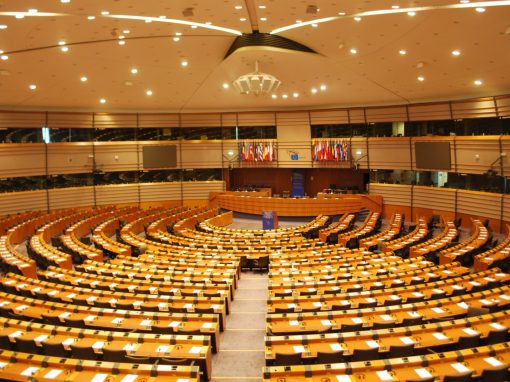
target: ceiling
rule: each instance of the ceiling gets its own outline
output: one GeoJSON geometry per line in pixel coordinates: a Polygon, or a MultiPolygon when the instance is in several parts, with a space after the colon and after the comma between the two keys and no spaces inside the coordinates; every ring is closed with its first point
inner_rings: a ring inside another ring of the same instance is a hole
{"type": "Polygon", "coordinates": [[[0,1],[0,49],[4,57],[0,61],[0,108],[32,110],[157,111],[171,112],[269,110],[400,104],[475,97],[510,93],[510,1],[487,1],[478,3],[455,0],[345,0],[341,1],[325,0],[151,0],[142,2],[135,0],[28,0],[0,1]],[[209,28],[217,26],[248,34],[256,30],[267,32],[296,23],[300,19],[303,26],[275,33],[311,48],[316,54],[264,47],[248,47],[237,50],[225,60],[225,54],[237,36],[234,32],[209,28]],[[275,75],[282,83],[274,96],[240,95],[231,84],[239,76],[253,71],[258,59],[261,71],[275,75]],[[202,24],[196,27],[180,24],[181,20],[202,24]],[[318,7],[317,13],[306,13],[309,6],[318,7]],[[183,15],[186,8],[192,8],[192,15],[183,15]],[[477,12],[476,7],[484,6],[485,12],[477,12]],[[307,21],[319,21],[314,27],[307,21]],[[136,75],[131,73],[132,68],[138,68],[136,75]],[[461,55],[451,54],[456,49],[461,55]]]}

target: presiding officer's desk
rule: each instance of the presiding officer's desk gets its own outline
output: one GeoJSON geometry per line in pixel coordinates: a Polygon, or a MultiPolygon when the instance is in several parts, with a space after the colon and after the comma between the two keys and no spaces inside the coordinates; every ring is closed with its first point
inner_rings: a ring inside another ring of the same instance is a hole
{"type": "Polygon", "coordinates": [[[501,370],[505,373],[510,364],[510,343],[506,342],[495,345],[421,356],[417,356],[360,362],[326,364],[320,365],[305,365],[278,367],[265,367],[263,375],[263,382],[351,382],[364,381],[368,382],[415,381],[432,381],[436,376],[438,381],[442,380],[444,376],[457,376],[470,375],[480,377],[487,370],[501,370]]]}
{"type": "Polygon", "coordinates": [[[103,382],[199,382],[199,367],[193,366],[153,365],[105,362],[88,361],[66,358],[52,357],[2,350],[0,354],[0,379],[11,381],[56,381],[103,382]]]}

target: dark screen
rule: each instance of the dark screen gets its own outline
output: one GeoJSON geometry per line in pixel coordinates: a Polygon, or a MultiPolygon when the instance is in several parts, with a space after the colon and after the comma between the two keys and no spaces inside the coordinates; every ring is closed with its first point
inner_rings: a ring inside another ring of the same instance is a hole
{"type": "Polygon", "coordinates": [[[416,168],[423,169],[451,170],[450,142],[430,142],[415,142],[416,168]]]}
{"type": "Polygon", "coordinates": [[[143,169],[168,168],[173,168],[177,166],[177,151],[175,145],[158,145],[154,146],[143,146],[143,169]]]}

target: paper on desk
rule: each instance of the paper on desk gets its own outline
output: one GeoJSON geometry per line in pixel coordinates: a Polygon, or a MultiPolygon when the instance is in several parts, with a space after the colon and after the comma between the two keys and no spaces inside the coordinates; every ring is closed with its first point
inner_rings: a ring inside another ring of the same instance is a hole
{"type": "Polygon", "coordinates": [[[414,369],[417,374],[420,378],[431,378],[433,377],[428,370],[424,368],[419,368],[421,369],[414,369]]]}
{"type": "Polygon", "coordinates": [[[377,371],[376,373],[382,382],[383,381],[392,381],[393,379],[393,378],[386,369],[381,371],[377,371]]]}
{"type": "Polygon", "coordinates": [[[68,338],[61,343],[65,346],[69,346],[75,342],[75,339],[73,338],[68,338]]]}
{"type": "Polygon", "coordinates": [[[123,378],[122,378],[121,382],[135,382],[138,377],[138,375],[134,374],[128,374],[123,378]]]}
{"type": "Polygon", "coordinates": [[[202,326],[202,328],[207,329],[213,328],[212,327],[213,324],[209,322],[208,323],[204,323],[202,326]]]}
{"type": "Polygon", "coordinates": [[[463,329],[462,329],[464,333],[468,334],[470,336],[475,336],[479,334],[478,332],[470,328],[465,328],[463,329]]]}
{"type": "Polygon", "coordinates": [[[20,374],[24,376],[31,376],[35,374],[39,369],[38,367],[28,367],[28,368],[21,372],[20,374]]]}
{"type": "Polygon", "coordinates": [[[19,330],[17,331],[16,331],[8,335],[8,337],[13,338],[15,338],[23,334],[23,332],[19,330]]]}
{"type": "Polygon", "coordinates": [[[331,320],[321,320],[321,325],[326,326],[332,326],[331,322],[329,321],[331,320]]]}
{"type": "Polygon", "coordinates": [[[488,357],[483,360],[489,364],[494,367],[498,367],[504,364],[499,360],[494,357],[488,357]]]}
{"type": "Polygon", "coordinates": [[[108,376],[108,374],[102,373],[98,373],[100,374],[96,374],[91,381],[92,382],[104,382],[108,376]]]}
{"type": "Polygon", "coordinates": [[[103,348],[105,344],[103,341],[99,341],[95,342],[92,346],[92,348],[98,350],[103,348]]]}
{"type": "Polygon", "coordinates": [[[110,322],[114,324],[118,324],[122,323],[123,319],[124,318],[117,317],[115,318],[110,322]]]}
{"type": "Polygon", "coordinates": [[[366,340],[366,345],[367,343],[368,347],[373,348],[378,348],[379,346],[379,345],[376,341],[372,340],[368,340],[367,342],[366,340]]]}
{"type": "Polygon", "coordinates": [[[463,364],[461,363],[455,363],[450,365],[458,372],[461,373],[465,373],[470,371],[470,369],[463,364]]]}
{"type": "Polygon", "coordinates": [[[432,334],[436,339],[441,340],[447,340],[448,338],[447,336],[440,332],[435,332],[437,333],[432,333],[432,334]]]}
{"type": "Polygon", "coordinates": [[[123,348],[123,350],[128,351],[132,351],[134,350],[136,345],[131,343],[126,344],[123,348]]]}
{"type": "Polygon", "coordinates": [[[300,323],[296,320],[290,320],[289,323],[290,326],[298,326],[299,324],[300,323]]]}
{"type": "Polygon", "coordinates": [[[190,354],[199,354],[202,349],[202,347],[200,346],[192,346],[192,347],[189,351],[190,354]]]}
{"type": "Polygon", "coordinates": [[[351,377],[350,379],[349,375],[338,375],[336,376],[337,382],[352,382],[351,377]]]}
{"type": "Polygon", "coordinates": [[[333,351],[342,351],[343,349],[339,343],[333,343],[329,345],[333,351]]]}
{"type": "Polygon", "coordinates": [[[161,345],[157,347],[156,352],[160,352],[162,353],[167,352],[167,351],[169,348],[169,346],[165,345],[161,345]]]}
{"type": "Polygon", "coordinates": [[[305,350],[304,346],[300,345],[294,345],[293,348],[295,353],[301,353],[305,352],[305,350]]]}
{"type": "Polygon", "coordinates": [[[498,330],[505,330],[508,329],[504,326],[498,323],[491,323],[490,326],[495,329],[498,330]]]}
{"type": "Polygon", "coordinates": [[[400,337],[401,342],[402,342],[407,345],[414,344],[414,342],[411,338],[407,337],[400,337]]]}

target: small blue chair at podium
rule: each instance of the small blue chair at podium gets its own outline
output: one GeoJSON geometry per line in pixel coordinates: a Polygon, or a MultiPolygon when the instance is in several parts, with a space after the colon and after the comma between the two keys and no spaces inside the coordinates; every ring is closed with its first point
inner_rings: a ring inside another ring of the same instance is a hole
{"type": "Polygon", "coordinates": [[[274,229],[278,228],[278,220],[277,213],[274,211],[263,211],[262,213],[262,217],[263,229],[274,229]]]}

